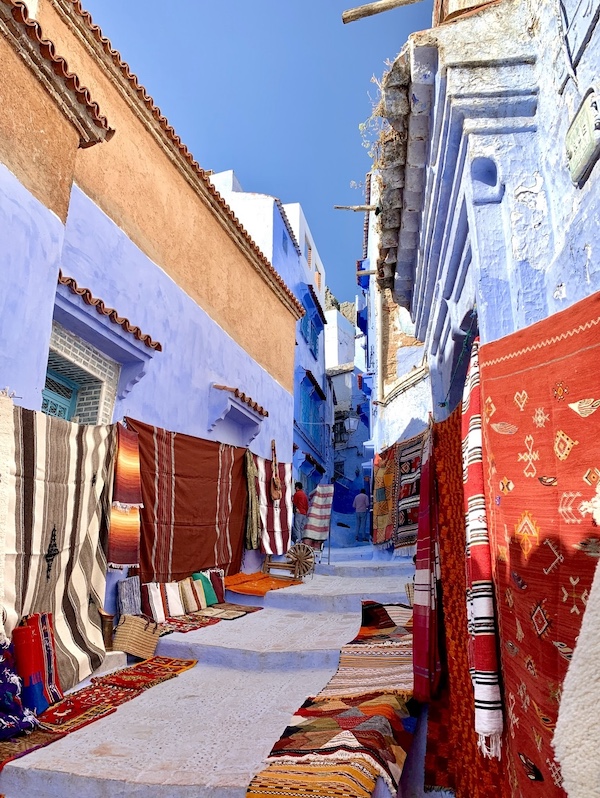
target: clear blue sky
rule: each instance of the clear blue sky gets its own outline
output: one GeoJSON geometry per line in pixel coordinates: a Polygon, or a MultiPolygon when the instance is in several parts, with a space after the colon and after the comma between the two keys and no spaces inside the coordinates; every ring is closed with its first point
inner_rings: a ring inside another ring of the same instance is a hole
{"type": "Polygon", "coordinates": [[[351,188],[351,181],[361,184],[371,164],[362,143],[358,125],[371,115],[371,100],[378,92],[370,77],[382,77],[386,59],[393,60],[411,32],[430,27],[433,0],[426,0],[343,26],[340,17],[344,9],[363,4],[364,0],[189,0],[185,3],[150,0],[83,0],[83,4],[126,60],[203,168],[218,171],[234,168],[244,190],[272,194],[287,202],[301,202],[326,271],[328,284],[340,301],[353,298],[355,291],[355,262],[362,254],[362,214],[333,210],[333,204],[362,204],[362,189],[351,188]]]}

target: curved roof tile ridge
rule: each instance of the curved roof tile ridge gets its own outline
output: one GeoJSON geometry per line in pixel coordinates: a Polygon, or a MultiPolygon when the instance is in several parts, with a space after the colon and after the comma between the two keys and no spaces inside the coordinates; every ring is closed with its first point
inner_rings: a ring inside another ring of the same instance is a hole
{"type": "Polygon", "coordinates": [[[232,393],[234,396],[257,412],[260,415],[267,418],[269,415],[268,411],[256,401],[252,400],[252,398],[237,388],[219,384],[212,384],[215,389],[232,393]]]}
{"type": "Polygon", "coordinates": [[[52,70],[57,77],[62,80],[69,91],[74,94],[79,105],[83,107],[94,125],[99,131],[97,140],[81,138],[80,143],[82,147],[90,146],[101,140],[109,140],[115,132],[109,125],[107,118],[101,114],[99,105],[91,97],[89,89],[82,85],[77,74],[69,71],[67,62],[62,56],[57,55],[54,43],[50,40],[44,38],[42,29],[39,23],[30,17],[26,4],[20,0],[0,0],[0,3],[8,8],[13,19],[17,24],[23,26],[25,32],[33,45],[39,49],[41,57],[51,65],[52,70]]]}
{"type": "Polygon", "coordinates": [[[67,0],[72,6],[76,14],[82,18],[95,39],[128,81],[160,126],[167,137],[176,147],[182,156],[196,172],[202,180],[209,192],[219,203],[231,221],[242,234],[253,251],[271,275],[278,286],[285,294],[301,318],[304,314],[304,310],[301,304],[285,283],[283,279],[265,256],[223,198],[211,182],[206,172],[194,158],[192,154],[155,103],[152,97],[141,83],[126,61],[122,57],[119,51],[113,48],[111,41],[102,32],[101,28],[94,22],[90,13],[82,7],[81,0],[67,0]]]}
{"type": "Polygon", "coordinates": [[[59,270],[58,283],[67,287],[75,294],[81,297],[86,304],[90,306],[95,307],[98,313],[108,317],[110,321],[122,327],[123,330],[131,334],[138,340],[142,342],[148,347],[156,351],[162,351],[162,346],[158,341],[154,341],[149,334],[144,334],[138,326],[134,325],[125,317],[121,317],[115,309],[107,307],[103,300],[94,297],[90,289],[80,287],[74,278],[63,275],[62,270],[59,270]]]}

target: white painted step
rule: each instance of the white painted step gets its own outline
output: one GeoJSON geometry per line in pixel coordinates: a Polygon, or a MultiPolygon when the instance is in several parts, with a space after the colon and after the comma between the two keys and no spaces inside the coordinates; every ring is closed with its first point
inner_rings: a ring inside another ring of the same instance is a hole
{"type": "Polygon", "coordinates": [[[246,788],[297,709],[309,695],[315,695],[332,676],[336,668],[281,672],[238,671],[198,663],[195,668],[149,690],[121,707],[113,714],[7,765],[0,775],[0,791],[8,798],[145,798],[245,798],[246,788]]]}
{"type": "Polygon", "coordinates": [[[360,613],[362,600],[379,601],[383,603],[395,603],[406,600],[404,585],[406,580],[397,576],[377,576],[372,579],[352,578],[341,576],[315,574],[305,578],[303,584],[291,586],[281,590],[270,591],[265,597],[263,606],[307,612],[337,612],[342,613],[353,612],[360,613]]]}
{"type": "Polygon", "coordinates": [[[306,668],[337,668],[340,648],[355,637],[360,626],[360,613],[302,612],[280,609],[266,608],[233,621],[222,621],[215,625],[187,633],[174,633],[160,638],[156,654],[163,656],[198,659],[204,663],[229,668],[270,670],[277,669],[288,670],[306,668]]]}
{"type": "Polygon", "coordinates": [[[415,569],[412,560],[393,559],[388,561],[363,560],[340,562],[333,562],[329,565],[325,562],[318,563],[315,568],[315,574],[348,577],[355,579],[376,578],[384,576],[397,576],[405,580],[412,579],[415,569]]]}

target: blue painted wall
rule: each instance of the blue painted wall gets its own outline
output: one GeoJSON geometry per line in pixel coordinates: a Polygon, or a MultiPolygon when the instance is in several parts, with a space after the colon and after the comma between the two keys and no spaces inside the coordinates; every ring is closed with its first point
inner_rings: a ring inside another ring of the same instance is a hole
{"type": "Polygon", "coordinates": [[[338,403],[336,409],[345,410],[351,408],[352,415],[358,415],[359,421],[356,431],[348,433],[347,441],[342,445],[336,445],[334,449],[334,468],[336,462],[343,463],[343,476],[335,479],[331,527],[331,546],[336,547],[350,547],[355,545],[356,529],[356,517],[352,504],[356,495],[364,488],[371,502],[371,473],[369,458],[365,451],[364,445],[370,438],[370,423],[369,396],[358,385],[359,370],[355,367],[354,371],[343,373],[333,377],[332,382],[338,403]]]}
{"type": "MultiPolygon", "coordinates": [[[[0,386],[15,392],[15,403],[39,411],[47,366],[52,318],[124,365],[113,419],[131,416],[162,427],[203,438],[244,445],[239,425],[220,422],[211,430],[209,385],[214,382],[240,388],[270,412],[249,448],[260,456],[271,457],[271,439],[276,439],[280,461],[292,460],[293,398],[229,336],[116,226],[80,189],[73,187],[66,226],[31,195],[9,171],[0,165],[0,227],[2,246],[0,293],[0,386]],[[163,352],[153,352],[82,301],[64,286],[57,287],[59,267],[65,273],[162,344],[163,352]]],[[[108,572],[106,610],[116,611],[116,583],[126,573],[108,572]]]]}
{"type": "Polygon", "coordinates": [[[291,422],[294,399],[154,263],[78,188],[74,186],[66,225],[62,266],[63,272],[76,280],[163,345],[163,351],[154,353],[147,365],[146,373],[125,398],[117,401],[114,413],[115,420],[128,415],[162,427],[207,439],[236,443],[234,430],[226,431],[218,425],[209,433],[209,384],[214,382],[240,388],[268,410],[269,416],[262,422],[259,435],[249,447],[264,458],[271,455],[271,439],[276,439],[280,459],[290,461],[292,450],[291,422]]]}
{"type": "MultiPolygon", "coordinates": [[[[565,0],[567,47],[552,4],[514,3],[488,9],[483,13],[435,30],[439,54],[431,119],[426,189],[413,306],[418,338],[425,341],[430,365],[434,415],[443,419],[460,400],[472,334],[478,333],[485,344],[537,322],[600,289],[600,247],[597,242],[600,219],[600,161],[582,186],[571,183],[564,139],[584,95],[600,75],[600,26],[594,22],[600,11],[600,0],[582,4],[565,0]],[[492,53],[495,61],[483,68],[492,53]]],[[[430,52],[415,50],[414,75],[429,65],[430,52]]]]}
{"type": "MultiPolygon", "coordinates": [[[[244,191],[237,180],[233,170],[212,175],[211,180],[257,243],[295,296],[303,305],[318,331],[318,349],[316,358],[302,332],[302,321],[297,322],[294,376],[294,413],[293,435],[294,453],[292,461],[295,479],[300,479],[309,491],[322,481],[327,482],[331,476],[331,399],[325,376],[325,356],[324,327],[307,287],[314,284],[314,269],[310,268],[301,248],[299,252],[292,240],[277,200],[272,196],[244,191]],[[311,423],[303,423],[302,393],[309,388],[310,401],[314,406],[314,412],[310,413],[311,423]],[[315,378],[328,398],[322,401],[306,376],[307,369],[315,378]],[[318,462],[324,474],[306,459],[306,454],[318,462]]],[[[288,206],[294,211],[295,237],[303,240],[306,224],[299,206],[288,206]]]]}
{"type": "Polygon", "coordinates": [[[41,394],[45,381],[54,302],[64,230],[62,223],[57,217],[29,193],[6,167],[0,164],[0,238],[1,244],[0,277],[0,389],[8,388],[16,394],[14,402],[29,409],[39,409],[41,405],[41,394]]]}

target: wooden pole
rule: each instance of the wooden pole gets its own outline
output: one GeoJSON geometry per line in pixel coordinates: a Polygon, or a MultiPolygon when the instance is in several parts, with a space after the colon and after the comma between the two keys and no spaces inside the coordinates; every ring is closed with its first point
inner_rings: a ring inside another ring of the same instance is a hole
{"type": "Polygon", "coordinates": [[[342,13],[342,21],[345,24],[373,15],[421,1],[422,0],[379,0],[376,2],[369,3],[365,5],[347,10],[342,13]]]}
{"type": "Polygon", "coordinates": [[[349,206],[345,206],[333,205],[334,209],[339,210],[348,210],[356,212],[360,212],[375,211],[377,206],[371,205],[363,205],[349,206]]]}

